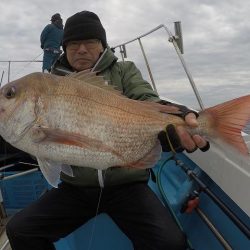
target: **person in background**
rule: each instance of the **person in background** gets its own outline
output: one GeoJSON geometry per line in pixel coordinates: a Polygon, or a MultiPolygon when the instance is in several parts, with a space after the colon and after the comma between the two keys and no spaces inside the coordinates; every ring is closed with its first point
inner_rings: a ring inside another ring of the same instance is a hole
{"type": "Polygon", "coordinates": [[[60,48],[62,44],[63,32],[63,21],[59,13],[55,13],[51,18],[51,24],[46,25],[42,32],[41,33],[40,37],[41,47],[42,48],[44,52],[43,59],[43,64],[42,68],[43,72],[50,72],[52,64],[58,59],[59,55],[60,56],[61,52],[60,48]]]}
{"type": "MultiPolygon", "coordinates": [[[[72,166],[74,178],[61,173],[61,182],[58,188],[53,188],[43,195],[40,199],[18,213],[7,224],[6,230],[12,250],[50,250],[55,249],[53,243],[69,234],[98,214],[106,212],[132,242],[134,250],[183,250],[188,248],[185,236],[171,215],[168,209],[162,203],[148,185],[151,172],[147,169],[136,169],[113,166],[103,171],[85,167],[72,166]]],[[[52,67],[51,73],[59,75],[66,75],[72,72],[78,72],[88,69],[97,72],[107,80],[108,84],[113,85],[126,96],[131,99],[160,102],[164,105],[176,105],[162,100],[145,80],[133,62],[119,62],[107,43],[105,30],[99,18],[94,12],[82,11],[68,18],[65,24],[63,43],[64,52],[52,67]]],[[[170,142],[175,150],[180,151],[184,148],[189,151],[193,151],[199,148],[205,152],[209,147],[205,139],[196,134],[192,136],[182,127],[175,128],[171,126],[159,136],[164,151],[170,149],[170,142]]],[[[195,126],[197,122],[195,113],[184,106],[177,105],[181,111],[181,116],[188,125],[195,126]]]]}

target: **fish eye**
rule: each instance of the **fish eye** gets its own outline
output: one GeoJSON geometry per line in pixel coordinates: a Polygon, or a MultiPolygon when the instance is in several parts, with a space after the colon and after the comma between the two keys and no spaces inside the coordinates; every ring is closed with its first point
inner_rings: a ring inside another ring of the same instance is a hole
{"type": "Polygon", "coordinates": [[[5,91],[4,96],[8,99],[10,99],[14,97],[16,93],[16,90],[14,86],[13,86],[9,88],[5,91]]]}

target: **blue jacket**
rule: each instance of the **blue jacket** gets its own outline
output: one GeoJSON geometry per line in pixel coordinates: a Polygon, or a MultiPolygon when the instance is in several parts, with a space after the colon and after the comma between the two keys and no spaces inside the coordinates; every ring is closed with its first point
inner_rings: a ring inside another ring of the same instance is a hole
{"type": "Polygon", "coordinates": [[[52,24],[48,24],[43,30],[40,37],[41,47],[43,49],[47,48],[51,48],[58,49],[59,50],[62,43],[63,33],[63,29],[59,29],[56,25],[52,24]]]}

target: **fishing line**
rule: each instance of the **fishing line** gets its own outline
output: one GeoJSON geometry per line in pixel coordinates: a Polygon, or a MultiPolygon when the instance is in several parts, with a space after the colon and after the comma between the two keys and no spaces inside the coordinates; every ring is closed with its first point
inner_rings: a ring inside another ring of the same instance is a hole
{"type": "MultiPolygon", "coordinates": [[[[93,219],[93,223],[91,232],[89,244],[87,250],[90,250],[91,248],[94,237],[94,234],[96,226],[97,217],[100,206],[101,200],[102,195],[104,187],[101,187],[100,193],[98,199],[97,207],[95,215],[93,219]]],[[[104,184],[105,182],[106,173],[107,169],[106,168],[104,171],[103,180],[104,178],[104,184]]]]}
{"type": "MultiPolygon", "coordinates": [[[[95,230],[96,226],[96,222],[98,213],[100,207],[101,199],[103,191],[103,187],[101,187],[100,193],[99,195],[97,207],[94,219],[93,218],[93,223],[91,233],[88,249],[87,247],[87,250],[90,250],[91,248],[91,247],[93,240],[95,230]]],[[[98,60],[94,66],[91,70],[91,72],[95,72],[95,70],[97,66],[104,56],[105,53],[106,55],[107,49],[108,48],[106,48],[99,59],[98,60]]],[[[104,184],[105,182],[105,178],[107,169],[105,169],[104,173],[103,178],[104,184]]]]}
{"type": "Polygon", "coordinates": [[[27,67],[32,63],[39,57],[43,54],[43,50],[41,53],[31,60],[20,69],[13,77],[13,78],[17,76],[19,74],[27,67]]]}

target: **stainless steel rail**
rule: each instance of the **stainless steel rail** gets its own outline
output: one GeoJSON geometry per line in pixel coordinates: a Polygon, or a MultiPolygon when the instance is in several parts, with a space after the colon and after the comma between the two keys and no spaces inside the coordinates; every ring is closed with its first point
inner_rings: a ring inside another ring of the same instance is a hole
{"type": "MultiPolygon", "coordinates": [[[[164,29],[167,33],[168,37],[168,41],[172,43],[180,60],[183,67],[188,78],[194,93],[201,109],[203,110],[204,106],[198,90],[191,74],[186,64],[183,55],[182,57],[183,49],[183,44],[181,26],[181,22],[177,21],[179,22],[175,22],[175,35],[172,35],[171,31],[168,29],[166,25],[162,24],[159,25],[153,29],[133,39],[121,44],[112,47],[112,49],[120,48],[120,51],[123,62],[125,57],[127,57],[126,52],[126,45],[133,42],[138,41],[141,50],[143,55],[152,85],[155,91],[157,92],[157,90],[156,86],[150,66],[148,62],[146,54],[142,43],[141,38],[145,37],[160,29],[164,29]]],[[[39,63],[43,62],[39,60],[34,60],[42,54],[40,54],[32,60],[0,60],[0,63],[8,63],[8,83],[10,80],[11,63],[25,62],[29,63],[36,62],[41,62],[39,63]]]]}
{"type": "Polygon", "coordinates": [[[137,41],[139,42],[144,58],[147,68],[152,84],[153,87],[156,91],[156,87],[150,67],[147,60],[145,52],[142,45],[141,38],[142,38],[149,35],[154,32],[162,28],[167,32],[168,37],[168,41],[172,43],[180,60],[183,67],[188,78],[195,95],[201,109],[203,110],[204,106],[198,90],[191,74],[186,64],[183,56],[182,55],[181,51],[183,51],[183,46],[181,30],[180,22],[175,22],[175,29],[176,35],[172,35],[172,34],[168,28],[163,24],[162,24],[147,32],[133,39],[121,44],[114,46],[113,49],[120,48],[120,51],[123,61],[126,56],[125,57],[124,51],[126,52],[125,46],[130,43],[137,41]]]}
{"type": "Polygon", "coordinates": [[[39,170],[39,168],[35,168],[33,169],[32,169],[25,171],[19,173],[4,177],[1,179],[4,180],[13,179],[14,178],[25,175],[35,172],[39,170]]]}
{"type": "Polygon", "coordinates": [[[233,249],[229,243],[222,235],[210,220],[202,210],[198,207],[195,209],[197,213],[204,222],[212,232],[218,240],[222,245],[225,250],[233,250],[233,249]]]}
{"type": "MultiPolygon", "coordinates": [[[[0,63],[8,63],[8,71],[7,69],[8,78],[7,78],[9,83],[10,79],[11,65],[13,63],[28,63],[28,65],[31,63],[35,62],[35,63],[39,62],[39,63],[43,62],[40,60],[0,60],[0,63]]],[[[26,64],[25,66],[27,66],[26,64]]]]}
{"type": "Polygon", "coordinates": [[[1,87],[3,79],[4,74],[4,70],[3,69],[2,74],[0,83],[0,87],[1,87]]]}

